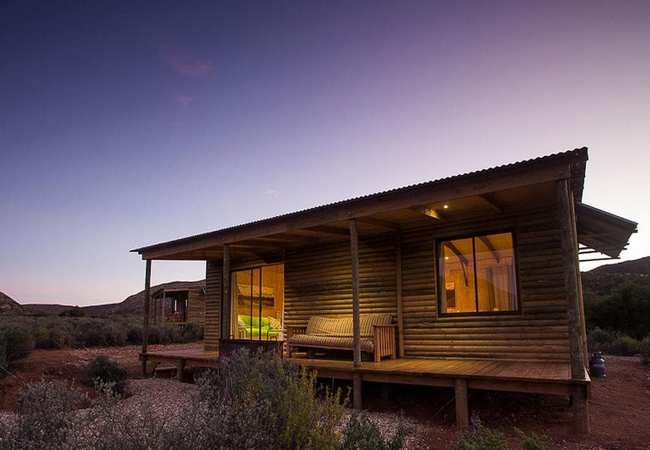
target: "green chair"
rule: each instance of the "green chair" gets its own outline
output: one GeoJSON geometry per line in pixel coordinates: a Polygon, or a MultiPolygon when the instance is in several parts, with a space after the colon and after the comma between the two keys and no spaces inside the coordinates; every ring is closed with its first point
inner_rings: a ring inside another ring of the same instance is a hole
{"type": "Polygon", "coordinates": [[[252,317],[249,315],[238,314],[238,328],[240,332],[240,337],[247,339],[260,339],[261,334],[261,340],[277,340],[279,335],[283,332],[281,328],[273,328],[271,325],[271,317],[261,317],[261,322],[259,317],[252,317]]]}

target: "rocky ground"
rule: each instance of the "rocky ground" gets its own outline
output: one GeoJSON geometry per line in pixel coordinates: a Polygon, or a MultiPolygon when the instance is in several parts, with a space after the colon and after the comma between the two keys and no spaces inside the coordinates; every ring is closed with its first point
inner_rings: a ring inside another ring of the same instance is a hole
{"type": "MultiPolygon", "coordinates": [[[[552,448],[572,450],[650,450],[650,367],[641,365],[637,358],[607,358],[608,378],[593,381],[590,411],[592,432],[589,436],[577,437],[571,432],[571,412],[567,399],[549,396],[479,392],[470,393],[470,411],[489,426],[508,435],[510,449],[521,449],[515,428],[547,435],[552,448]]],[[[103,354],[120,362],[130,372],[129,396],[121,401],[126,409],[144,400],[163,413],[171,413],[190,399],[195,387],[189,383],[178,383],[173,378],[139,379],[138,346],[112,348],[38,350],[24,360],[13,375],[0,377],[0,421],[12,420],[15,395],[25,383],[42,379],[76,379],[75,384],[91,392],[90,388],[83,385],[83,365],[97,355],[103,354]]],[[[460,436],[453,423],[454,419],[453,391],[445,389],[405,386],[391,386],[389,401],[383,400],[378,387],[369,383],[364,389],[364,399],[367,412],[388,435],[394,433],[401,416],[414,432],[407,444],[408,449],[425,449],[452,450],[460,436]]],[[[201,348],[201,343],[166,346],[165,349],[188,348],[201,348]]]]}

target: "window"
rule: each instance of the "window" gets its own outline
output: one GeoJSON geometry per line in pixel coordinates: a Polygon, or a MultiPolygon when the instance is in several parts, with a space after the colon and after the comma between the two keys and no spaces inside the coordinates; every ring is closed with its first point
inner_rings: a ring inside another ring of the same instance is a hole
{"type": "Polygon", "coordinates": [[[441,241],[438,253],[439,257],[438,261],[440,285],[439,292],[439,309],[442,314],[469,313],[494,313],[518,310],[514,244],[513,233],[488,234],[441,241]]]}
{"type": "Polygon", "coordinates": [[[282,338],[283,325],[284,281],[284,265],[273,265],[249,269],[232,271],[231,276],[232,283],[231,298],[231,306],[233,311],[230,335],[237,339],[258,340],[274,340],[282,338]]]}

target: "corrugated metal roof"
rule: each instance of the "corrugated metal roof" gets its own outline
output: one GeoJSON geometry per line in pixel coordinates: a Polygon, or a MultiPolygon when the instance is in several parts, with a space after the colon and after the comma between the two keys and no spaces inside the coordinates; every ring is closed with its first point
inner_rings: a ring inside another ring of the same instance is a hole
{"type": "MultiPolygon", "coordinates": [[[[564,161],[568,163],[585,163],[588,159],[588,150],[586,146],[576,149],[494,167],[420,183],[361,196],[271,217],[195,235],[138,248],[130,251],[141,253],[148,250],[152,250],[162,246],[183,243],[211,236],[218,233],[235,230],[245,227],[262,224],[266,222],[283,218],[289,218],[303,214],[347,204],[352,204],[359,201],[387,196],[425,187],[442,187],[454,182],[465,181],[475,178],[495,175],[513,170],[555,163],[564,161]]],[[[584,175],[584,166],[577,168],[581,173],[571,174],[581,179],[578,191],[579,199],[582,193],[582,179],[584,175]]]]}
{"type": "Polygon", "coordinates": [[[632,234],[637,232],[637,223],[591,206],[581,203],[576,203],[576,214],[578,237],[579,242],[587,247],[613,258],[617,258],[627,245],[632,234]]]}

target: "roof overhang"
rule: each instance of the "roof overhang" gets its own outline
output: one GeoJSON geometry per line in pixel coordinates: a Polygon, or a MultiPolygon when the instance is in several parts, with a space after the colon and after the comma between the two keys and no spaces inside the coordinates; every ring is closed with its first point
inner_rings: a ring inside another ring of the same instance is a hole
{"type": "MultiPolygon", "coordinates": [[[[527,189],[563,179],[570,179],[576,203],[581,200],[585,166],[588,156],[586,147],[575,150],[405,187],[330,204],[233,227],[131,250],[140,254],[143,259],[219,259],[224,245],[228,244],[243,254],[247,251],[276,250],[291,245],[321,242],[312,232],[324,232],[341,237],[347,233],[346,222],[352,219],[365,222],[366,226],[387,229],[398,229],[402,224],[385,221],[386,215],[393,211],[426,210],[431,205],[474,198],[497,210],[500,206],[492,201],[492,195],[514,189],[527,189]]],[[[431,215],[437,214],[435,210],[430,210],[431,215]]]]}
{"type": "Polygon", "coordinates": [[[578,238],[579,243],[584,246],[582,253],[591,253],[596,252],[604,254],[611,258],[618,258],[619,254],[627,247],[631,235],[637,231],[637,223],[621,217],[582,203],[576,203],[576,215],[578,238]]]}

